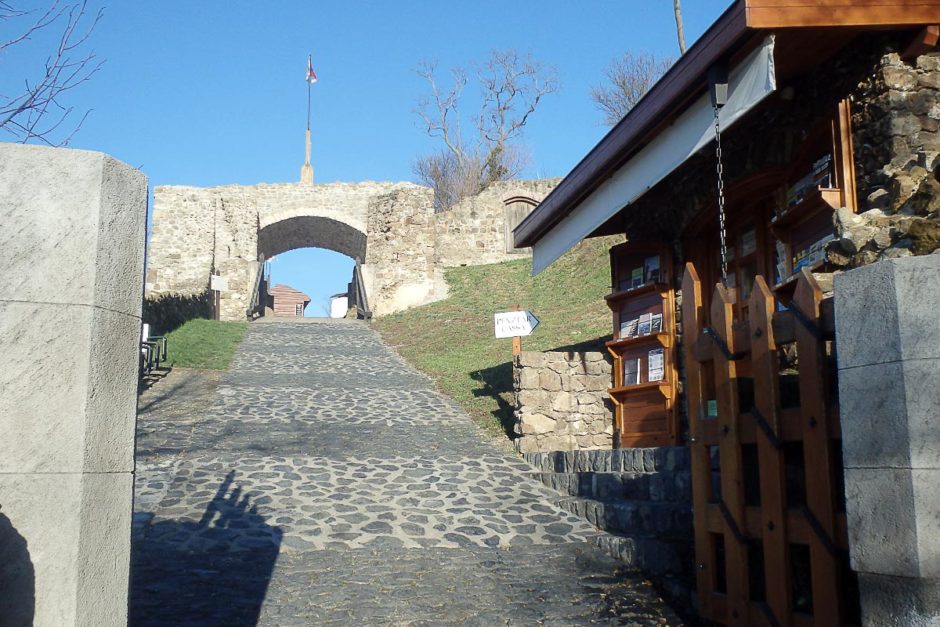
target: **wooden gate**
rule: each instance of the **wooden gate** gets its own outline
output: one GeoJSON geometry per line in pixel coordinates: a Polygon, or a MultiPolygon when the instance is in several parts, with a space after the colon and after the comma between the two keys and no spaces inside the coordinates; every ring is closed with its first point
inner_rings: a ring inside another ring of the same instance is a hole
{"type": "Polygon", "coordinates": [[[682,286],[683,337],[690,426],[697,583],[701,616],[727,625],[840,625],[857,621],[857,589],[848,566],[839,421],[836,401],[832,310],[811,273],[802,271],[788,309],[782,311],[762,276],[758,276],[746,306],[748,320],[735,320],[735,291],[716,285],[708,316],[703,310],[702,285],[693,264],[687,264],[682,286]]]}

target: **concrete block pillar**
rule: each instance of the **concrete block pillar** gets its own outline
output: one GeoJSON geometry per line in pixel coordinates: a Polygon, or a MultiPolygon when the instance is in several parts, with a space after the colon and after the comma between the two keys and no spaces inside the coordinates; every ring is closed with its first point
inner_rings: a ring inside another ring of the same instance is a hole
{"type": "Polygon", "coordinates": [[[147,195],[147,178],[138,171],[101,153],[0,143],[0,441],[0,625],[97,626],[126,625],[133,484],[136,397],[147,195]]]}
{"type": "Polygon", "coordinates": [[[849,541],[852,568],[859,574],[864,625],[940,625],[940,254],[888,260],[841,274],[835,278],[836,333],[849,541]]]}

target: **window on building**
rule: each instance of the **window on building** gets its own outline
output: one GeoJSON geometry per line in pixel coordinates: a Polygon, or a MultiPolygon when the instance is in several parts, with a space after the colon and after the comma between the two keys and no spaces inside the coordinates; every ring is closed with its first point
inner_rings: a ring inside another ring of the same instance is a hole
{"type": "Polygon", "coordinates": [[[304,308],[302,303],[298,303],[296,304],[295,305],[295,316],[302,317],[304,312],[303,313],[304,308]]]}

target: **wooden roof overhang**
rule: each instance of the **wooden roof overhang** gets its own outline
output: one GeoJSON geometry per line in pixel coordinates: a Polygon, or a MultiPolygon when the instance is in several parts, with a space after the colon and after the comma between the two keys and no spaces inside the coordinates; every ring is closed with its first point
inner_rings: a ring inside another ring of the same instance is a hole
{"type": "MultiPolygon", "coordinates": [[[[647,145],[707,89],[709,69],[722,62],[732,68],[770,33],[776,36],[775,59],[778,82],[783,82],[817,65],[866,31],[890,29],[915,29],[940,23],[940,0],[736,0],[628,113],[572,170],[514,231],[515,247],[531,247],[647,145]]],[[[621,233],[619,213],[591,233],[590,237],[621,233]]]]}

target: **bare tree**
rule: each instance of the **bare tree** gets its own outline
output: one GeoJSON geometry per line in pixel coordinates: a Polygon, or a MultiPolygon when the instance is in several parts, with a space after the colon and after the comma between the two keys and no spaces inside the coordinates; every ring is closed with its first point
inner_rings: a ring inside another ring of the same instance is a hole
{"type": "Polygon", "coordinates": [[[673,60],[660,58],[650,53],[641,53],[635,54],[629,52],[611,62],[605,73],[609,85],[592,87],[591,98],[604,115],[605,123],[612,126],[621,120],[626,114],[647,92],[671,65],[673,60]]]}
{"type": "Polygon", "coordinates": [[[468,82],[467,73],[459,67],[451,72],[452,86],[444,91],[438,84],[435,64],[425,63],[416,72],[428,81],[432,94],[422,99],[416,110],[428,134],[441,139],[444,147],[437,152],[420,157],[413,163],[413,171],[419,181],[432,187],[435,192],[435,209],[441,211],[449,208],[461,199],[478,193],[494,182],[517,176],[526,164],[528,154],[514,142],[522,136],[524,127],[544,97],[558,90],[556,73],[527,56],[523,57],[513,50],[492,51],[486,62],[477,68],[476,75],[480,90],[480,107],[472,119],[473,131],[468,138],[463,131],[464,111],[460,105],[468,82]]]}
{"type": "Polygon", "coordinates": [[[680,54],[684,54],[686,51],[686,46],[684,34],[684,30],[681,9],[681,0],[674,0],[674,13],[677,33],[678,43],[680,54]]]}
{"type": "Polygon", "coordinates": [[[0,42],[0,60],[15,47],[24,45],[43,31],[54,29],[57,35],[55,49],[47,56],[42,69],[24,80],[23,87],[10,94],[0,94],[0,128],[16,140],[24,143],[34,139],[49,145],[66,145],[81,127],[89,112],[84,112],[75,122],[74,108],[65,104],[63,97],[66,93],[90,79],[100,68],[104,62],[98,61],[93,50],[85,52],[81,50],[102,17],[102,9],[92,16],[88,14],[87,0],[66,3],[56,0],[45,10],[23,10],[14,7],[13,3],[0,0],[0,25],[8,38],[0,42]],[[60,133],[65,133],[64,138],[55,140],[60,133]]]}

